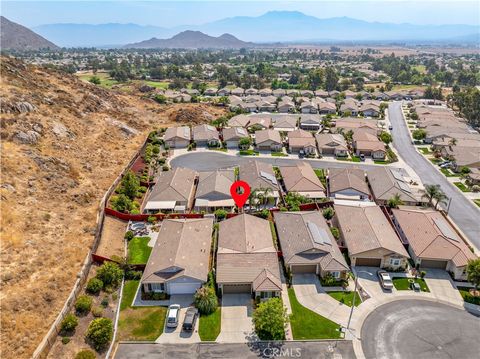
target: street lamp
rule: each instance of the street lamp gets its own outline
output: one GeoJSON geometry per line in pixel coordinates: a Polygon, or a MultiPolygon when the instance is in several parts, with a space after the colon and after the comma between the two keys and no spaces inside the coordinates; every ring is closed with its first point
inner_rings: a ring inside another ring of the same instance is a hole
{"type": "Polygon", "coordinates": [[[349,329],[355,305],[356,297],[357,293],[358,279],[358,274],[360,273],[364,273],[369,275],[372,276],[373,274],[369,272],[365,271],[359,271],[355,273],[355,279],[354,284],[355,282],[354,291],[353,300],[352,304],[348,321],[346,329],[346,331],[349,331],[349,329]]]}

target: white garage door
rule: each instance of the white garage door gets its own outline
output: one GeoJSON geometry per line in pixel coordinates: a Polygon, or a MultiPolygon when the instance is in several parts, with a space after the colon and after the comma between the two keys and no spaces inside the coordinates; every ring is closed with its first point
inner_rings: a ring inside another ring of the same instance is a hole
{"type": "Polygon", "coordinates": [[[169,293],[172,294],[192,294],[202,285],[199,283],[171,283],[169,286],[169,293]]]}

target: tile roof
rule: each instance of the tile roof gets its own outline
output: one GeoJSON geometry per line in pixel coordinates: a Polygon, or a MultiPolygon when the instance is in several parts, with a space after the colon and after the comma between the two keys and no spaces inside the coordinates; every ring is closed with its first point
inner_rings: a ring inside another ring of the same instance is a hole
{"type": "Polygon", "coordinates": [[[218,171],[203,172],[199,172],[199,179],[195,198],[200,198],[220,200],[221,199],[231,199],[230,188],[234,181],[235,176],[233,170],[216,170],[218,171]]]}
{"type": "Polygon", "coordinates": [[[333,168],[329,170],[328,176],[329,180],[329,189],[331,193],[341,191],[347,189],[353,189],[366,195],[370,195],[370,193],[366,179],[365,171],[361,169],[353,168],[337,169],[333,168]]]}
{"type": "Polygon", "coordinates": [[[239,179],[244,181],[248,183],[252,189],[266,188],[270,188],[275,191],[278,191],[278,183],[275,176],[272,165],[268,163],[254,160],[248,160],[250,161],[242,162],[239,166],[239,179]]]}
{"type": "Polygon", "coordinates": [[[400,171],[396,169],[384,167],[379,167],[367,171],[367,176],[372,192],[376,199],[387,201],[395,195],[398,194],[403,202],[420,202],[422,201],[420,197],[417,193],[413,192],[411,187],[406,181],[400,171]]]}
{"type": "Polygon", "coordinates": [[[164,140],[167,141],[178,137],[186,140],[190,140],[191,138],[191,131],[189,127],[187,126],[181,126],[179,127],[169,127],[165,132],[164,136],[164,140]]]}
{"type": "Polygon", "coordinates": [[[279,168],[285,184],[286,190],[289,192],[313,192],[317,191],[324,192],[325,188],[317,176],[309,163],[305,162],[301,162],[290,166],[282,166],[279,168]]]}
{"type": "Polygon", "coordinates": [[[193,190],[195,178],[198,175],[196,171],[186,168],[179,167],[168,171],[161,172],[158,177],[157,181],[148,197],[148,201],[188,201],[193,190]]]}
{"type": "Polygon", "coordinates": [[[141,283],[160,283],[174,279],[184,275],[202,281],[206,281],[208,276],[210,251],[212,236],[213,220],[208,218],[201,219],[167,219],[162,222],[158,237],[142,276],[141,283]]]}
{"type": "Polygon", "coordinates": [[[335,205],[335,211],[343,237],[348,248],[349,255],[356,255],[373,250],[380,249],[385,249],[408,258],[408,254],[396,234],[394,230],[380,208],[379,206],[365,207],[358,207],[339,205],[335,205]]]}

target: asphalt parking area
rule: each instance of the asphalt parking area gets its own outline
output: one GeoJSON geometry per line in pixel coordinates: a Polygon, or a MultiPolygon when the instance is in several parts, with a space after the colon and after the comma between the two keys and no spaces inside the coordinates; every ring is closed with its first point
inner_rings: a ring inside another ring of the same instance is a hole
{"type": "Polygon", "coordinates": [[[480,352],[480,343],[478,333],[480,333],[480,318],[465,311],[441,304],[423,300],[403,300],[386,304],[379,307],[368,316],[364,322],[361,331],[361,339],[363,352],[367,359],[397,359],[410,358],[429,359],[433,358],[438,359],[449,358],[464,359],[477,357],[480,352]]]}

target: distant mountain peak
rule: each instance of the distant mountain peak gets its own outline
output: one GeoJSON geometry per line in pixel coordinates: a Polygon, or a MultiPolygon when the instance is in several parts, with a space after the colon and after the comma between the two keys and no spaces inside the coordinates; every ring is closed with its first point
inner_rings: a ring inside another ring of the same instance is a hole
{"type": "Polygon", "coordinates": [[[29,29],[17,23],[13,22],[2,16],[0,16],[0,25],[1,29],[0,42],[3,49],[26,50],[35,50],[47,48],[55,49],[59,48],[53,43],[29,29]]]}

